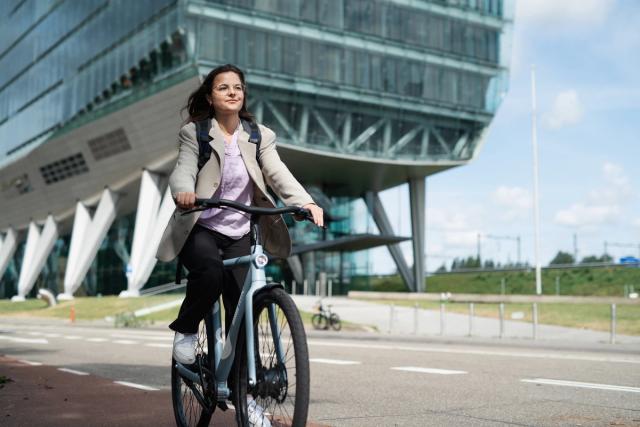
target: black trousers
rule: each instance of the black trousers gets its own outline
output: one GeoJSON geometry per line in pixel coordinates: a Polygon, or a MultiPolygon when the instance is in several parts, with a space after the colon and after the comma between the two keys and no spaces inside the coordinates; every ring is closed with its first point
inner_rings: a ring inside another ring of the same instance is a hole
{"type": "Polygon", "coordinates": [[[228,332],[248,270],[247,264],[226,269],[223,268],[222,260],[250,254],[250,238],[248,234],[237,240],[231,238],[196,224],[187,239],[184,246],[179,255],[183,265],[188,269],[186,295],[179,312],[178,318],[168,326],[174,331],[186,334],[197,333],[199,323],[222,294],[225,310],[225,325],[228,332]]]}

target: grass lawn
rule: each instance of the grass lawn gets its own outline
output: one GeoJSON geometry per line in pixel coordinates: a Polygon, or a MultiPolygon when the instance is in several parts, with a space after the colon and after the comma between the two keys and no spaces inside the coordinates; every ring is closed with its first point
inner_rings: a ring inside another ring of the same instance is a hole
{"type": "MultiPolygon", "coordinates": [[[[39,317],[50,317],[64,319],[70,318],[71,306],[75,311],[76,320],[99,320],[109,316],[116,317],[115,323],[121,326],[125,320],[131,322],[123,326],[143,326],[150,323],[159,322],[170,322],[177,317],[179,306],[149,314],[134,321],[129,318],[123,318],[118,316],[138,310],[183,298],[183,294],[169,294],[158,296],[150,296],[134,298],[120,298],[116,296],[92,297],[78,297],[72,301],[62,301],[55,307],[48,308],[45,301],[37,299],[30,299],[24,302],[12,302],[8,300],[0,300],[0,315],[39,317]]],[[[311,327],[311,313],[300,311],[301,317],[305,325],[311,327]]],[[[362,330],[361,326],[343,321],[343,328],[347,330],[362,330]]]]}
{"type": "MultiPolygon", "coordinates": [[[[610,306],[605,304],[560,304],[554,303],[542,304],[538,303],[538,323],[604,331],[609,331],[610,325],[610,306]]],[[[631,335],[640,335],[640,305],[617,305],[617,333],[631,335]]],[[[365,301],[388,305],[390,304],[413,307],[416,303],[421,308],[433,310],[439,310],[441,303],[428,301],[388,300],[376,300],[366,299],[365,301]]],[[[523,321],[532,322],[532,304],[505,304],[505,319],[510,320],[513,312],[522,312],[524,316],[523,321]]],[[[499,304],[475,303],[474,310],[476,316],[499,318],[499,304]]],[[[445,309],[449,312],[469,314],[469,305],[465,303],[445,303],[445,309]]]]}
{"type": "MultiPolygon", "coordinates": [[[[603,268],[584,267],[576,266],[575,268],[548,270],[542,270],[543,294],[548,295],[555,295],[557,291],[562,295],[591,296],[624,296],[625,290],[631,290],[640,291],[640,268],[625,266],[614,266],[603,268]]],[[[482,271],[466,273],[455,273],[437,274],[426,278],[426,288],[428,292],[474,293],[483,294],[501,294],[503,279],[505,294],[535,294],[535,274],[533,270],[528,271],[482,271]]],[[[359,277],[352,279],[351,290],[375,291],[391,291],[402,292],[407,290],[399,275],[390,275],[370,278],[359,277]]]]}

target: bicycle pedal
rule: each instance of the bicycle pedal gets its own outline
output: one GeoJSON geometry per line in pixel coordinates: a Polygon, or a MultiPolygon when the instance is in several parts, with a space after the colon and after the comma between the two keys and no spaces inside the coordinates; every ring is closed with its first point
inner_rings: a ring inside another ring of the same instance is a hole
{"type": "Polygon", "coordinates": [[[225,401],[221,401],[216,405],[223,411],[227,411],[229,408],[226,402],[225,401]]]}

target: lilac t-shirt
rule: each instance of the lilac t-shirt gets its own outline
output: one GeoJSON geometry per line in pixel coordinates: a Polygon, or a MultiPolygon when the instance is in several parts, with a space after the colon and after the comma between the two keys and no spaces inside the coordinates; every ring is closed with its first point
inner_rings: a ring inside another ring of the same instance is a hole
{"type": "MultiPolygon", "coordinates": [[[[237,140],[239,133],[239,127],[234,134],[230,143],[225,143],[225,156],[222,173],[221,182],[214,194],[216,198],[232,200],[245,205],[250,205],[253,198],[253,183],[249,175],[241,155],[237,140]]],[[[237,240],[249,232],[250,224],[249,214],[232,209],[221,209],[213,208],[202,212],[198,220],[198,224],[237,240]]]]}

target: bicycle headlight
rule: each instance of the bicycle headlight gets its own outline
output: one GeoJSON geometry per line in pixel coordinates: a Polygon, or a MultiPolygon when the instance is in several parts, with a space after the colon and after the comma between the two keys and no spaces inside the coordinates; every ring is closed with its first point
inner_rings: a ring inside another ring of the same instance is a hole
{"type": "Polygon", "coordinates": [[[258,255],[255,259],[255,263],[258,268],[262,268],[266,266],[268,262],[268,257],[264,254],[260,254],[262,255],[258,255]]]}

